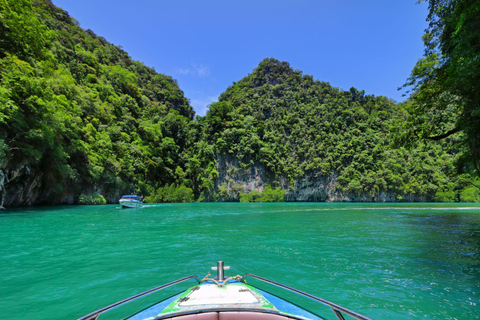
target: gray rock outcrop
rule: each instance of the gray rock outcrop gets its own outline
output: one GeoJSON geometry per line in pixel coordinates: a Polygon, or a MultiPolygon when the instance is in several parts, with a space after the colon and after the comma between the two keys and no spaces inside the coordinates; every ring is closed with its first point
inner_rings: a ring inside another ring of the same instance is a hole
{"type": "MultiPolygon", "coordinates": [[[[338,176],[334,171],[328,176],[324,176],[319,173],[307,173],[301,178],[295,180],[292,185],[285,179],[280,179],[279,184],[281,188],[285,190],[285,201],[293,202],[297,201],[302,202],[413,202],[426,202],[433,201],[432,198],[424,195],[408,194],[397,194],[392,191],[388,191],[382,190],[374,195],[367,193],[358,194],[352,193],[347,193],[339,187],[338,176]]],[[[218,176],[216,181],[215,188],[220,196],[219,201],[238,201],[239,193],[244,192],[250,192],[254,190],[262,192],[265,186],[272,182],[270,177],[263,163],[255,162],[251,165],[244,167],[238,159],[230,155],[216,155],[218,176]]]]}

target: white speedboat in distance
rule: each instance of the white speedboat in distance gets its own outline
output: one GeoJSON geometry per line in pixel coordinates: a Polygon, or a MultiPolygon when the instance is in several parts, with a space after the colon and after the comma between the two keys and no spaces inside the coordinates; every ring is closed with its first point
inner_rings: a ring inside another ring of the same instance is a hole
{"type": "Polygon", "coordinates": [[[123,209],[124,208],[139,208],[143,207],[142,197],[135,195],[123,195],[119,202],[123,209]]]}
{"type": "Polygon", "coordinates": [[[143,297],[188,280],[196,280],[196,284],[167,299],[149,302],[147,307],[140,307],[138,311],[131,310],[122,316],[118,315],[113,319],[134,320],[283,320],[321,320],[332,319],[333,314],[337,320],[345,320],[344,314],[358,320],[373,320],[368,317],[334,303],[313,295],[268,279],[248,273],[243,276],[225,277],[224,271],[230,268],[223,265],[223,261],[217,261],[217,267],[211,269],[217,271],[217,277],[208,279],[209,273],[202,281],[196,275],[191,275],[135,295],[85,315],[77,320],[97,320],[100,315],[143,297]],[[271,293],[253,284],[246,284],[247,277],[271,286],[270,289],[284,289],[286,293],[294,293],[299,297],[308,299],[318,303],[312,310],[304,309],[297,304],[295,297],[284,298],[277,292],[271,293]]]}

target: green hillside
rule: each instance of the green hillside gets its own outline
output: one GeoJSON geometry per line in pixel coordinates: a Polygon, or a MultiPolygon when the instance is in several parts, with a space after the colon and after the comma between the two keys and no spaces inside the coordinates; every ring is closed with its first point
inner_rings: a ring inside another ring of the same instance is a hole
{"type": "Polygon", "coordinates": [[[47,0],[0,0],[0,206],[72,203],[95,201],[115,203],[121,194],[136,192],[145,196],[149,202],[288,200],[304,199],[320,201],[480,201],[479,185],[463,166],[464,154],[461,132],[441,141],[420,141],[409,149],[394,144],[403,138],[411,103],[398,104],[385,97],[374,97],[354,88],[344,91],[306,75],[275,59],[265,59],[253,72],[229,87],[209,109],[205,117],[195,117],[192,108],[175,80],[131,59],[126,52],[89,30],[83,30],[73,18],[47,0]],[[321,183],[327,196],[313,197],[306,194],[305,184],[311,189],[319,188],[321,183]]]}
{"type": "Polygon", "coordinates": [[[396,148],[392,145],[393,133],[403,123],[407,112],[404,104],[397,104],[385,97],[375,97],[353,88],[348,91],[342,91],[325,82],[315,81],[311,77],[291,68],[288,63],[266,58],[253,72],[230,87],[220,97],[218,103],[213,104],[205,117],[201,120],[205,128],[203,139],[215,146],[216,152],[230,154],[239,159],[246,167],[257,161],[264,164],[270,173],[270,182],[276,186],[285,177],[290,188],[295,188],[295,181],[310,173],[326,177],[336,175],[338,183],[336,189],[342,192],[359,195],[369,195],[375,200],[381,191],[393,193],[399,201],[407,195],[423,196],[429,200],[447,201],[458,200],[463,189],[470,185],[467,177],[457,175],[455,164],[461,155],[460,151],[450,146],[455,136],[443,142],[418,143],[413,149],[396,148]]]}
{"type": "Polygon", "coordinates": [[[54,6],[49,0],[1,0],[0,47],[0,166],[9,181],[9,196],[5,204],[59,203],[70,194],[92,193],[97,192],[115,200],[123,192],[144,192],[149,185],[170,183],[175,179],[174,171],[182,161],[181,157],[186,137],[186,125],[193,117],[192,109],[175,80],[131,59],[126,52],[90,31],[85,31],[63,10],[54,6]]]}

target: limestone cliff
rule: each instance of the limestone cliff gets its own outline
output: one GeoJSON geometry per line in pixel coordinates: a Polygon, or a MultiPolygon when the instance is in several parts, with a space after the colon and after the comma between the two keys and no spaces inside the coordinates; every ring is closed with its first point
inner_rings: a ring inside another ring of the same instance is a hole
{"type": "Polygon", "coordinates": [[[455,192],[463,187],[452,176],[454,165],[460,155],[448,144],[431,141],[419,143],[412,148],[394,147],[395,129],[408,115],[403,106],[385,97],[370,95],[353,87],[346,91],[333,87],[327,82],[322,82],[291,68],[289,64],[272,58],[263,60],[252,73],[230,86],[209,109],[206,115],[200,122],[204,129],[203,137],[217,154],[216,158],[218,175],[215,187],[222,200],[237,200],[240,192],[261,191],[265,185],[284,188],[287,201],[364,201],[368,202],[403,201],[454,201],[455,192]]]}
{"type": "MultiPolygon", "coordinates": [[[[302,177],[294,180],[293,186],[284,178],[280,179],[279,184],[285,191],[285,201],[289,202],[293,202],[297,201],[302,202],[429,202],[434,200],[433,197],[427,195],[405,194],[397,194],[391,191],[382,190],[376,194],[364,193],[357,194],[345,192],[339,187],[338,176],[334,171],[328,176],[323,176],[318,172],[306,174],[302,177]]],[[[250,192],[254,190],[262,192],[266,184],[272,183],[271,179],[274,174],[269,174],[264,165],[260,162],[256,162],[252,165],[248,166],[243,166],[239,160],[230,155],[216,155],[218,176],[216,183],[216,188],[218,191],[219,197],[218,201],[238,201],[239,193],[244,192],[250,192]]]]}
{"type": "Polygon", "coordinates": [[[29,165],[24,165],[14,170],[10,170],[5,168],[0,169],[0,205],[5,207],[14,206],[28,206],[40,204],[58,203],[59,204],[73,204],[75,199],[74,191],[68,190],[68,185],[66,182],[64,192],[60,193],[64,196],[59,197],[59,192],[50,188],[45,188],[43,181],[45,177],[41,170],[33,169],[29,165]]]}
{"type": "Polygon", "coordinates": [[[73,204],[77,203],[81,193],[90,194],[98,193],[103,195],[108,203],[117,203],[122,194],[122,190],[104,190],[102,186],[75,185],[72,180],[66,180],[63,185],[61,192],[51,187],[46,187],[45,176],[41,170],[25,165],[13,170],[9,170],[5,168],[0,168],[0,211],[5,207],[28,206],[46,204],[73,204]]]}
{"type": "Polygon", "coordinates": [[[396,194],[391,191],[380,190],[377,194],[372,194],[364,192],[359,194],[345,192],[339,187],[338,176],[336,173],[332,172],[329,176],[325,177],[318,173],[314,174],[308,174],[301,178],[294,181],[293,189],[286,183],[283,184],[286,190],[286,201],[327,202],[426,202],[433,201],[433,198],[426,195],[406,194],[396,194]]]}
{"type": "Polygon", "coordinates": [[[3,206],[6,193],[5,182],[6,181],[4,172],[1,169],[0,171],[0,210],[4,210],[4,208],[3,206]]]}
{"type": "Polygon", "coordinates": [[[80,195],[99,191],[108,201],[117,202],[120,194],[138,191],[143,193],[156,187],[174,182],[176,167],[186,167],[181,154],[186,145],[188,125],[194,116],[193,109],[174,79],[132,59],[123,49],[110,43],[90,30],[83,30],[65,10],[57,7],[49,0],[26,0],[1,2],[0,11],[0,206],[25,206],[41,204],[68,204],[77,202],[80,195]]]}
{"type": "Polygon", "coordinates": [[[229,155],[216,154],[218,176],[215,182],[219,197],[217,201],[238,201],[240,192],[250,192],[256,190],[262,192],[264,187],[268,180],[265,166],[258,162],[255,162],[254,165],[248,166],[243,166],[241,162],[236,158],[229,155]]]}

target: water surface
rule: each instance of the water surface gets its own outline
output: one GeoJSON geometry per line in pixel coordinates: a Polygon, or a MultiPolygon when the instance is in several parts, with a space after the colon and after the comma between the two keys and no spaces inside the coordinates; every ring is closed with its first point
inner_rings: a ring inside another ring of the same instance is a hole
{"type": "Polygon", "coordinates": [[[449,204],[362,204],[294,203],[268,204],[218,203],[214,204],[195,203],[191,204],[160,204],[132,210],[119,209],[117,205],[48,207],[9,210],[0,215],[0,319],[12,319],[20,317],[31,319],[75,319],[98,308],[159,285],[193,273],[202,278],[218,259],[233,267],[226,275],[253,273],[292,286],[337,303],[375,319],[480,319],[480,206],[449,204]]]}

